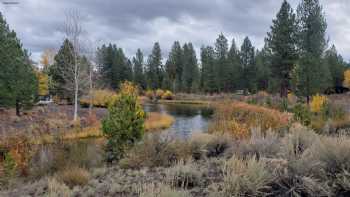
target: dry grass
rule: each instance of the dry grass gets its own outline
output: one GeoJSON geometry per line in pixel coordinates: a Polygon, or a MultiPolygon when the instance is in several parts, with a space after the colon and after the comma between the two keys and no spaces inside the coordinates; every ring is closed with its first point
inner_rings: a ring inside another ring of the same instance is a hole
{"type": "Polygon", "coordinates": [[[98,107],[108,107],[108,106],[112,101],[116,99],[117,95],[116,92],[115,92],[108,90],[93,90],[92,92],[92,96],[91,100],[89,95],[85,98],[80,99],[80,105],[88,107],[92,100],[92,102],[93,106],[98,107]]]}
{"type": "Polygon", "coordinates": [[[223,170],[224,174],[223,189],[224,196],[264,196],[268,194],[269,185],[273,180],[272,174],[268,171],[266,163],[263,161],[259,161],[254,157],[247,160],[241,160],[233,157],[225,165],[223,170]]]}
{"type": "Polygon", "coordinates": [[[72,192],[65,184],[61,183],[54,178],[50,178],[49,180],[48,178],[48,191],[47,196],[50,197],[67,197],[72,195],[72,192]]]}
{"type": "Polygon", "coordinates": [[[140,197],[189,197],[193,196],[187,191],[181,190],[176,190],[171,188],[170,186],[162,184],[158,185],[152,184],[148,184],[141,186],[141,188],[139,194],[140,197]]]}
{"type": "Polygon", "coordinates": [[[66,167],[64,170],[57,173],[56,176],[58,180],[64,183],[68,186],[72,188],[75,186],[83,186],[87,184],[90,178],[90,174],[86,169],[74,166],[69,166],[71,167],[66,167]]]}
{"type": "Polygon", "coordinates": [[[210,101],[194,100],[160,100],[157,102],[167,104],[182,104],[197,105],[210,105],[211,103],[210,101]]]}
{"type": "Polygon", "coordinates": [[[190,146],[188,142],[182,140],[164,139],[160,135],[156,134],[147,135],[141,143],[135,145],[132,149],[128,151],[124,159],[120,160],[120,165],[124,168],[138,169],[144,167],[156,167],[163,166],[168,167],[177,162],[181,160],[186,160],[192,157],[191,150],[190,146]]]}
{"type": "Polygon", "coordinates": [[[200,185],[202,180],[202,172],[194,162],[190,160],[186,162],[182,160],[178,162],[173,166],[167,170],[167,181],[172,185],[175,187],[186,188],[192,188],[200,185]]]}
{"type": "MultiPolygon", "coordinates": [[[[43,144],[47,144],[54,143],[57,139],[64,140],[74,140],[78,139],[97,138],[103,137],[103,134],[101,130],[101,126],[100,122],[96,122],[90,126],[82,128],[80,127],[76,127],[60,134],[61,135],[44,134],[35,137],[31,139],[31,144],[37,144],[35,145],[43,144]]],[[[171,115],[157,113],[152,111],[150,114],[149,112],[145,121],[145,131],[157,131],[165,129],[170,127],[174,123],[174,119],[171,115]]]]}
{"type": "Polygon", "coordinates": [[[145,121],[145,130],[148,131],[155,131],[165,129],[170,127],[173,123],[175,121],[173,117],[169,115],[165,114],[158,113],[154,112],[152,112],[147,114],[147,117],[145,121]]]}
{"type": "Polygon", "coordinates": [[[228,133],[239,139],[248,137],[251,134],[250,131],[251,128],[260,127],[264,131],[270,129],[274,129],[276,130],[287,127],[291,120],[291,114],[285,113],[280,112],[280,111],[263,107],[249,104],[242,102],[237,102],[227,101],[215,105],[215,110],[214,119],[212,124],[208,130],[212,133],[228,133]]]}

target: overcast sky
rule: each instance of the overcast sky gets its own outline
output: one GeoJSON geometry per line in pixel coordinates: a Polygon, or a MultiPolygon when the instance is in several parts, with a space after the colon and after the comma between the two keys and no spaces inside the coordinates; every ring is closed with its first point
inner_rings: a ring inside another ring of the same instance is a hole
{"type": "MultiPolygon", "coordinates": [[[[237,44],[241,44],[244,37],[249,36],[256,47],[261,48],[272,21],[281,5],[282,0],[0,0],[0,2],[16,1],[20,4],[10,5],[0,4],[0,9],[12,29],[16,31],[25,48],[31,52],[33,60],[38,60],[43,50],[47,48],[58,49],[62,42],[64,35],[61,30],[67,10],[78,9],[84,19],[84,28],[86,32],[84,36],[97,45],[112,42],[123,49],[130,58],[140,47],[147,55],[155,42],[159,40],[165,58],[172,44],[176,40],[182,42],[192,42],[198,51],[202,45],[212,45],[217,37],[222,32],[230,40],[235,39],[237,44]]],[[[346,60],[350,60],[350,11],[350,0],[321,0],[326,16],[328,24],[328,34],[331,44],[335,44],[338,50],[346,60]]],[[[290,0],[294,9],[300,0],[290,0]]]]}

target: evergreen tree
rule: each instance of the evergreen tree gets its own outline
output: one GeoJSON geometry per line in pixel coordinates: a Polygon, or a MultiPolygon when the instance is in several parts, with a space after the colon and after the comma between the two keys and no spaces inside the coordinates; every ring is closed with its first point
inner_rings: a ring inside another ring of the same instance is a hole
{"type": "Polygon", "coordinates": [[[322,56],[326,47],[327,43],[325,38],[327,25],[322,8],[318,0],[302,0],[297,9],[298,26],[298,30],[300,58],[298,66],[296,67],[294,79],[296,92],[300,95],[306,97],[309,104],[310,96],[322,92],[329,85],[330,77],[330,73],[328,68],[322,61],[322,56]]]}
{"type": "Polygon", "coordinates": [[[120,84],[125,81],[131,80],[132,79],[132,75],[131,70],[132,70],[130,61],[128,64],[128,61],[124,54],[123,50],[120,48],[119,47],[116,51],[115,57],[114,57],[112,65],[112,83],[111,85],[113,89],[118,89],[120,84]]]}
{"type": "Polygon", "coordinates": [[[246,37],[241,47],[241,51],[240,55],[242,71],[241,78],[241,86],[243,89],[246,94],[248,91],[252,92],[256,91],[256,77],[255,56],[255,50],[251,42],[248,37],[246,37]]]}
{"type": "Polygon", "coordinates": [[[20,113],[20,109],[23,107],[30,106],[34,102],[37,91],[37,87],[38,85],[34,70],[30,63],[28,55],[26,51],[22,49],[22,45],[17,37],[15,32],[10,30],[8,25],[0,12],[0,70],[1,68],[0,77],[0,106],[9,107],[16,107],[16,113],[19,117],[20,113]]]}
{"type": "Polygon", "coordinates": [[[295,15],[289,3],[285,0],[284,0],[282,4],[281,8],[276,17],[273,21],[273,25],[271,27],[271,32],[269,32],[267,40],[269,49],[272,53],[271,60],[272,75],[276,84],[279,88],[280,96],[283,97],[287,97],[288,93],[288,89],[290,89],[291,73],[295,65],[297,58],[297,48],[296,50],[297,39],[296,35],[297,33],[297,29],[295,15]]]}
{"type": "Polygon", "coordinates": [[[183,64],[183,52],[180,43],[177,41],[175,41],[169,54],[165,70],[166,70],[166,74],[168,79],[171,84],[171,88],[173,92],[182,90],[182,84],[183,64]]]}
{"type": "Polygon", "coordinates": [[[103,88],[104,87],[112,87],[112,74],[113,74],[112,70],[113,66],[114,58],[116,54],[117,49],[116,45],[109,44],[108,46],[104,45],[102,45],[102,47],[97,50],[98,68],[100,75],[103,88]]]}
{"type": "Polygon", "coordinates": [[[257,72],[256,75],[257,89],[260,90],[269,90],[273,92],[274,92],[273,84],[274,78],[271,77],[271,54],[269,50],[265,47],[260,51],[257,51],[256,56],[256,61],[255,59],[257,72]]]}
{"type": "Polygon", "coordinates": [[[342,86],[343,80],[344,82],[344,77],[343,73],[344,73],[346,69],[346,65],[343,60],[342,56],[338,54],[338,53],[335,46],[333,44],[332,47],[328,50],[325,53],[325,63],[330,71],[331,76],[332,80],[332,86],[342,86]]]}
{"type": "Polygon", "coordinates": [[[216,76],[214,72],[215,58],[215,52],[213,48],[209,46],[205,47],[202,47],[201,50],[201,54],[202,70],[201,78],[202,90],[209,93],[213,93],[217,91],[216,87],[216,82],[215,78],[216,76]]]}
{"type": "Polygon", "coordinates": [[[74,89],[71,88],[71,84],[74,80],[74,73],[72,72],[71,71],[75,61],[73,53],[73,46],[71,42],[67,39],[65,39],[63,43],[63,44],[58,52],[55,57],[55,61],[54,65],[50,67],[49,71],[49,75],[52,81],[52,83],[50,86],[50,91],[53,95],[57,96],[62,99],[67,99],[72,102],[74,94],[74,89]]]}
{"type": "Polygon", "coordinates": [[[134,71],[133,79],[134,83],[143,89],[147,88],[146,87],[146,85],[144,73],[144,57],[142,52],[141,49],[138,49],[134,58],[133,56],[133,67],[134,65],[133,73],[134,71]]]}
{"type": "Polygon", "coordinates": [[[191,42],[187,44],[184,44],[183,49],[183,75],[182,73],[183,90],[186,92],[191,92],[196,91],[198,90],[199,82],[199,70],[195,51],[191,42]]]}
{"type": "Polygon", "coordinates": [[[224,35],[220,34],[216,41],[215,46],[215,56],[216,60],[215,69],[217,89],[219,92],[228,90],[229,80],[229,72],[227,72],[228,62],[227,63],[228,49],[228,42],[224,35]]]}
{"type": "Polygon", "coordinates": [[[230,49],[228,53],[228,67],[227,72],[228,78],[227,82],[229,83],[227,85],[229,90],[232,91],[239,89],[240,80],[240,76],[242,72],[240,62],[240,53],[238,48],[237,48],[235,40],[233,38],[232,43],[230,49]]]}
{"type": "Polygon", "coordinates": [[[163,79],[163,69],[161,51],[160,46],[158,42],[156,42],[152,50],[152,53],[149,55],[147,67],[147,84],[148,88],[153,89],[161,88],[163,79]]]}
{"type": "Polygon", "coordinates": [[[111,104],[108,109],[108,115],[102,121],[102,131],[107,140],[106,150],[107,156],[107,161],[111,162],[115,160],[120,160],[124,155],[126,150],[131,147],[141,139],[144,133],[144,122],[145,114],[141,106],[138,102],[137,88],[130,83],[126,82],[121,85],[120,91],[120,96],[113,102],[111,104]]]}
{"type": "Polygon", "coordinates": [[[132,81],[133,77],[132,68],[132,64],[130,60],[126,57],[122,49],[117,47],[116,45],[109,44],[107,47],[104,45],[98,50],[97,55],[98,53],[99,71],[101,76],[105,87],[109,87],[115,89],[119,88],[120,84],[125,81],[132,81]]]}

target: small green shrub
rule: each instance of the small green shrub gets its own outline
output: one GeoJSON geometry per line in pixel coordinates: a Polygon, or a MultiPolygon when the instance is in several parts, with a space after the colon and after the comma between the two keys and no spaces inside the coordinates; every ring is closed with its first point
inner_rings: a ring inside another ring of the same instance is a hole
{"type": "Polygon", "coordinates": [[[301,104],[297,104],[293,109],[294,116],[294,120],[299,122],[304,125],[307,126],[311,124],[311,113],[307,107],[301,104]]]}
{"type": "Polygon", "coordinates": [[[284,112],[288,111],[289,107],[288,104],[289,106],[288,101],[288,99],[284,98],[280,101],[279,106],[279,110],[284,112]]]}
{"type": "Polygon", "coordinates": [[[111,162],[112,161],[121,159],[124,156],[125,150],[141,139],[143,135],[144,131],[144,124],[145,114],[141,106],[138,102],[137,98],[138,96],[136,87],[128,82],[124,82],[126,83],[122,84],[120,94],[114,103],[111,104],[108,110],[109,112],[108,116],[102,121],[102,128],[104,135],[108,140],[107,145],[107,161],[111,162]]]}

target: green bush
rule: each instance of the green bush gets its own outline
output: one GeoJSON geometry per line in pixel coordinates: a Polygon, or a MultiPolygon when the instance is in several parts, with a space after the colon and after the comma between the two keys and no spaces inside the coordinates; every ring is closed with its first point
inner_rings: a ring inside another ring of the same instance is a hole
{"type": "Polygon", "coordinates": [[[103,120],[102,125],[102,129],[105,136],[108,140],[107,145],[107,161],[119,160],[123,157],[125,150],[141,139],[143,135],[144,131],[144,124],[145,114],[141,106],[137,100],[137,90],[135,86],[128,82],[124,82],[126,83],[122,84],[120,94],[116,100],[116,101],[111,104],[108,110],[109,112],[108,116],[103,120]]]}
{"type": "Polygon", "coordinates": [[[294,116],[294,120],[299,122],[304,125],[307,126],[311,124],[311,113],[307,107],[301,104],[297,104],[293,109],[294,116]]]}
{"type": "Polygon", "coordinates": [[[281,111],[285,111],[283,112],[288,111],[288,99],[284,98],[280,101],[279,106],[279,110],[281,111]]]}

